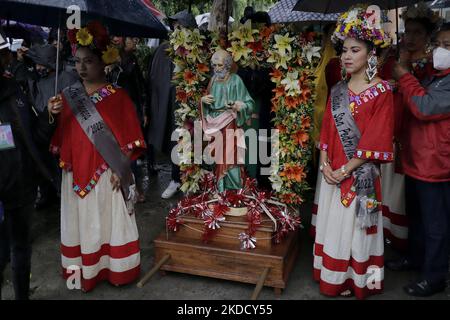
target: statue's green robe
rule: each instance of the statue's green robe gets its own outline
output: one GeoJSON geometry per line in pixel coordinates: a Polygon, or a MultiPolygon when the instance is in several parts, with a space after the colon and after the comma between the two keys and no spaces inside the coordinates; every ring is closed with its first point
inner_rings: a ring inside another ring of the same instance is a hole
{"type": "MultiPolygon", "coordinates": [[[[245,130],[248,126],[246,124],[250,123],[254,112],[255,103],[244,84],[241,78],[235,74],[231,74],[227,81],[214,81],[210,89],[210,94],[213,95],[215,100],[213,104],[209,105],[203,104],[203,118],[208,116],[215,118],[221,115],[226,109],[228,103],[233,103],[240,100],[244,104],[239,112],[237,113],[236,122],[237,127],[245,130]]],[[[240,166],[237,165],[229,167],[224,176],[219,179],[218,184],[219,193],[230,189],[238,189],[242,188],[242,179],[240,166]]]]}

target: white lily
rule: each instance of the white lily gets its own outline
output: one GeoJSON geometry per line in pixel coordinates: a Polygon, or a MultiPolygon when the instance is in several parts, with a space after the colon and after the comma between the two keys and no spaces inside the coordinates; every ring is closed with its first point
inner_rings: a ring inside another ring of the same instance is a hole
{"type": "Polygon", "coordinates": [[[299,72],[296,71],[292,72],[288,72],[286,76],[281,82],[285,87],[285,91],[286,91],[288,96],[292,96],[296,95],[301,94],[301,90],[300,85],[298,79],[298,73],[299,72]]]}
{"type": "Polygon", "coordinates": [[[319,58],[320,60],[321,54],[320,55],[321,47],[312,46],[311,44],[310,44],[303,49],[303,56],[306,57],[309,63],[312,63],[312,58],[315,57],[319,58]]]}
{"type": "Polygon", "coordinates": [[[289,34],[281,35],[276,34],[274,37],[276,43],[274,46],[274,48],[278,49],[278,54],[279,52],[280,56],[285,56],[287,52],[291,53],[292,51],[291,42],[295,39],[289,37],[289,34]]]}

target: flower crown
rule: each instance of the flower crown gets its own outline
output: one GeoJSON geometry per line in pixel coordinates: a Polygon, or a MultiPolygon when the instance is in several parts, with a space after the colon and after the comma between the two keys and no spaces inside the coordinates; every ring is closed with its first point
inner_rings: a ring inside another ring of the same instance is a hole
{"type": "Polygon", "coordinates": [[[110,45],[110,41],[108,33],[106,29],[100,22],[96,21],[92,21],[84,27],[80,29],[72,29],[68,31],[68,38],[71,44],[80,47],[88,47],[95,50],[96,49],[102,51],[102,59],[104,63],[108,65],[117,62],[119,57],[119,53],[118,49],[110,45]]]}
{"type": "Polygon", "coordinates": [[[391,38],[381,27],[380,21],[374,21],[373,12],[368,12],[370,8],[366,4],[365,6],[359,5],[351,8],[340,16],[337,21],[337,26],[332,36],[332,42],[335,43],[343,42],[346,38],[353,38],[371,42],[376,46],[384,48],[391,44],[391,38]]]}
{"type": "Polygon", "coordinates": [[[434,12],[425,2],[420,2],[415,5],[412,5],[408,7],[404,10],[400,16],[404,21],[405,21],[409,19],[429,19],[431,23],[438,25],[442,20],[438,12],[434,12]]]}

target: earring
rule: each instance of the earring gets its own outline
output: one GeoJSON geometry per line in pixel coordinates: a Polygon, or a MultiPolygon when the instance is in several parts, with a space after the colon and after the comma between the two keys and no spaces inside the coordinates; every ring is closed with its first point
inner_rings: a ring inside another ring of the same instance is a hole
{"type": "Polygon", "coordinates": [[[376,55],[371,55],[371,56],[368,60],[368,66],[366,70],[366,74],[368,82],[369,83],[374,79],[378,72],[377,68],[378,62],[376,55]]]}
{"type": "Polygon", "coordinates": [[[432,48],[433,48],[431,44],[432,43],[428,43],[425,50],[425,54],[428,55],[432,52],[432,48]]]}
{"type": "Polygon", "coordinates": [[[346,81],[347,81],[347,73],[345,68],[341,63],[341,80],[346,81]]]}

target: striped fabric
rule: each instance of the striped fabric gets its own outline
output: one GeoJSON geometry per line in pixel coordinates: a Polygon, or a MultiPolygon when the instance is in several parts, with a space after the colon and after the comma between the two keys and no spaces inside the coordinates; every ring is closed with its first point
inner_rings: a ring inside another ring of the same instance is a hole
{"type": "Polygon", "coordinates": [[[82,278],[81,284],[84,291],[92,290],[98,282],[106,280],[115,285],[121,285],[129,283],[138,278],[140,274],[140,252],[137,227],[134,215],[129,215],[124,199],[120,191],[113,191],[110,180],[112,172],[109,168],[100,178],[96,187],[83,200],[72,191],[72,173],[63,171],[61,194],[61,248],[63,275],[68,278],[75,266],[81,269],[82,278]]]}
{"type": "Polygon", "coordinates": [[[314,273],[314,279],[319,282],[321,294],[335,297],[346,290],[352,290],[358,299],[363,299],[370,295],[381,293],[383,289],[384,279],[384,249],[381,210],[379,213],[379,217],[375,232],[359,228],[356,222],[356,200],[348,207],[344,207],[341,203],[339,187],[327,184],[321,176],[320,195],[318,203],[318,210],[315,222],[316,224],[315,240],[313,252],[314,261],[313,265],[314,273]]]}

